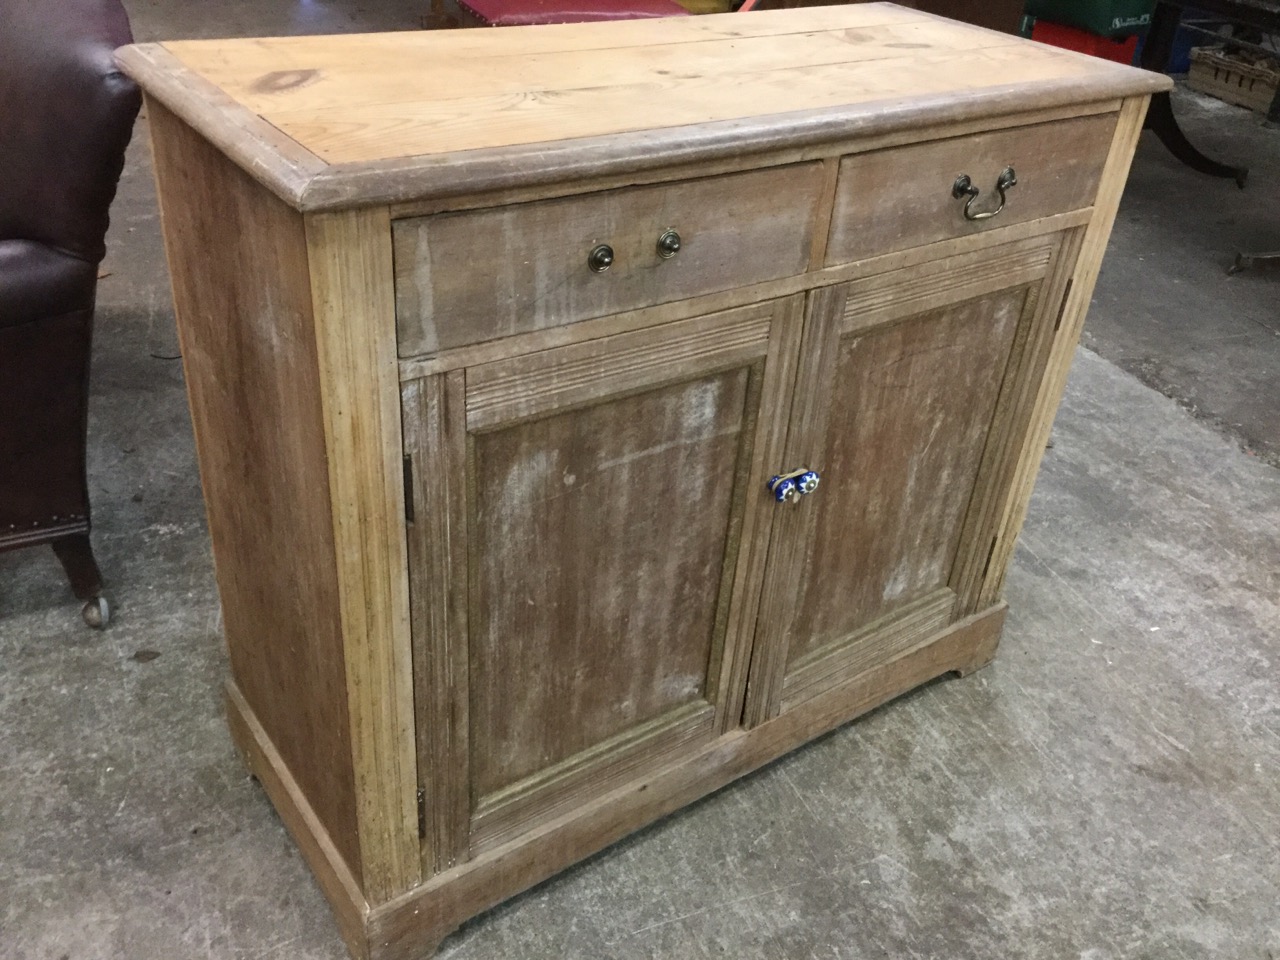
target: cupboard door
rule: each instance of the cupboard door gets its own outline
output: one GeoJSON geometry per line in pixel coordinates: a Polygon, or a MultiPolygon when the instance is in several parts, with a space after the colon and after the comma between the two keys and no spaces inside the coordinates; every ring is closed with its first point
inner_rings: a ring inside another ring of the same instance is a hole
{"type": "Polygon", "coordinates": [[[814,493],[777,506],[751,670],[746,719],[751,726],[907,651],[973,610],[1015,463],[1018,436],[1028,427],[1035,381],[1047,358],[1064,266],[1077,238],[1052,235],[859,280],[810,294],[787,454],[776,470],[816,469],[822,479],[814,493]]]}
{"type": "Polygon", "coordinates": [[[413,473],[410,572],[426,858],[430,872],[497,845],[640,776],[676,754],[708,741],[740,720],[751,621],[772,514],[747,492],[764,486],[766,464],[780,453],[786,416],[801,328],[802,300],[797,297],[492,362],[408,383],[403,388],[405,442],[413,473]]]}

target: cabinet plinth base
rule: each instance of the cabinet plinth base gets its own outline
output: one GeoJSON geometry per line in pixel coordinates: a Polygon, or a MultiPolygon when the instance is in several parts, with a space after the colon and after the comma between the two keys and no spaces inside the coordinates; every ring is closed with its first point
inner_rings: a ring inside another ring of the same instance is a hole
{"type": "Polygon", "coordinates": [[[680,808],[783,755],[810,740],[934,678],[951,672],[966,675],[988,664],[995,655],[1007,607],[1002,603],[951,627],[912,650],[753,729],[731,731],[704,750],[663,769],[645,781],[600,798],[587,807],[432,878],[420,886],[384,904],[368,907],[354,880],[234,683],[228,682],[227,701],[231,732],[251,771],[258,777],[317,877],[336,914],[342,933],[353,955],[361,960],[423,960],[433,955],[441,940],[471,917],[549,877],[645,825],[680,808]]]}
{"type": "Polygon", "coordinates": [[[233,741],[251,774],[260,782],[317,880],[334,913],[343,939],[354,956],[363,960],[367,955],[365,929],[369,908],[363,896],[357,879],[341,856],[246,700],[233,680],[227,680],[225,688],[225,699],[229,726],[233,741]]]}

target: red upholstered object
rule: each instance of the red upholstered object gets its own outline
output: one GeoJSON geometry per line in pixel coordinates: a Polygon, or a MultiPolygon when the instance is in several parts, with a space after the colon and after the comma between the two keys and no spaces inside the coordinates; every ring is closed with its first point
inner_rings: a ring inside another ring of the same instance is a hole
{"type": "Polygon", "coordinates": [[[673,0],[459,0],[459,6],[486,26],[510,26],[651,18],[688,15],[688,11],[673,0]]]}

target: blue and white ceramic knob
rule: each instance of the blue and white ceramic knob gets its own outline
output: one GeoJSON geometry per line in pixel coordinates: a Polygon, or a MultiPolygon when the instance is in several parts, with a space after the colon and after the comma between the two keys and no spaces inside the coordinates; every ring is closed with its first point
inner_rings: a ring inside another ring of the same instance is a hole
{"type": "Polygon", "coordinates": [[[782,503],[799,496],[799,491],[795,478],[785,478],[781,476],[774,476],[769,483],[769,488],[773,493],[777,502],[782,503]]]}
{"type": "Polygon", "coordinates": [[[810,470],[799,476],[796,481],[799,492],[803,495],[807,495],[812,493],[817,489],[820,479],[819,474],[815,471],[810,470]]]}

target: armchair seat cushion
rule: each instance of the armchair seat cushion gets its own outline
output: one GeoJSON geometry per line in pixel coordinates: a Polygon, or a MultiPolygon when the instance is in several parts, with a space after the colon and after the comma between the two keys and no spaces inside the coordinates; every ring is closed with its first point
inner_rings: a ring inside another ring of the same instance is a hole
{"type": "Polygon", "coordinates": [[[0,240],[0,328],[20,325],[35,320],[93,308],[97,274],[97,265],[38,242],[26,240],[0,240]]]}
{"type": "Polygon", "coordinates": [[[688,11],[674,0],[459,0],[460,6],[486,26],[514,26],[650,18],[688,15],[688,11]]]}

